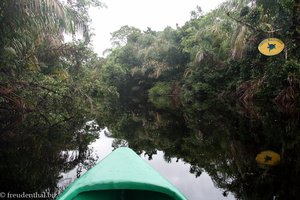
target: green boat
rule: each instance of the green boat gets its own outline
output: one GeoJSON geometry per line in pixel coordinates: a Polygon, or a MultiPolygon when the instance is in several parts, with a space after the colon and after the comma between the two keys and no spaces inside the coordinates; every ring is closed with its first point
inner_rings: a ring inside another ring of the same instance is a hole
{"type": "Polygon", "coordinates": [[[151,167],[131,149],[126,147],[121,147],[114,151],[88,171],[68,187],[57,199],[60,200],[133,200],[186,200],[186,199],[175,186],[174,186],[151,167]]]}

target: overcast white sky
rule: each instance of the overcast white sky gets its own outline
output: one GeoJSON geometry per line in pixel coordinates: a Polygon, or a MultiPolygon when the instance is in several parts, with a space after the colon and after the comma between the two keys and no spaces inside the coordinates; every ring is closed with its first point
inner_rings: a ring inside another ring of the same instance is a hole
{"type": "Polygon", "coordinates": [[[225,0],[100,0],[107,5],[107,8],[97,9],[92,8],[90,13],[92,20],[92,25],[95,35],[93,38],[93,44],[95,52],[100,56],[102,56],[103,51],[111,46],[110,43],[111,33],[119,29],[121,26],[126,25],[133,26],[142,30],[146,30],[148,26],[153,30],[160,31],[169,26],[175,28],[177,23],[181,26],[190,19],[190,11],[195,10],[197,5],[199,5],[205,13],[206,12],[218,6],[218,5],[225,0]]]}

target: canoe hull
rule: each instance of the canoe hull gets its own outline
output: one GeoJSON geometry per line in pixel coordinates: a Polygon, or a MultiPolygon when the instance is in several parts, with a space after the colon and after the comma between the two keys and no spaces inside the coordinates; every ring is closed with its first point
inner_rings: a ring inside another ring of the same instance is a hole
{"type": "Polygon", "coordinates": [[[156,199],[163,200],[173,200],[173,198],[165,194],[158,192],[149,191],[145,190],[124,190],[116,189],[114,190],[109,190],[93,191],[81,193],[77,196],[76,195],[76,200],[100,200],[98,199],[105,200],[118,200],[122,199],[139,200],[143,199],[144,200],[152,200],[156,199]]]}
{"type": "Polygon", "coordinates": [[[72,200],[83,199],[88,200],[99,199],[103,200],[128,199],[133,200],[138,199],[142,199],[146,200],[150,199],[163,200],[183,200],[187,199],[177,190],[177,188],[164,178],[135,153],[134,151],[126,147],[121,147],[114,151],[88,171],[67,188],[58,198],[58,200],[72,200]]]}

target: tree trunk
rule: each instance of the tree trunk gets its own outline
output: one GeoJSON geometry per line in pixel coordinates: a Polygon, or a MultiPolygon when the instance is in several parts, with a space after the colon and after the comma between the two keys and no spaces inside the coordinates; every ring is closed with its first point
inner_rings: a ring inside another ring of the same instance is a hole
{"type": "Polygon", "coordinates": [[[293,27],[292,27],[294,43],[296,46],[296,48],[294,50],[297,55],[297,53],[299,54],[300,34],[300,0],[295,0],[294,4],[293,13],[293,27]]]}

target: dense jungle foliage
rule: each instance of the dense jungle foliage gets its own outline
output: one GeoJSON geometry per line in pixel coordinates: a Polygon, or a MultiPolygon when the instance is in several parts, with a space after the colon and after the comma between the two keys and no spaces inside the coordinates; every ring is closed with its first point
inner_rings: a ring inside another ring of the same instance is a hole
{"type": "MultiPolygon", "coordinates": [[[[150,157],[158,150],[163,150],[167,161],[176,156],[191,164],[191,172],[199,176],[205,169],[217,185],[225,190],[224,195],[229,191],[234,193],[237,197],[248,199],[264,199],[283,194],[288,184],[279,180],[294,180],[294,187],[300,184],[293,177],[299,177],[299,134],[300,26],[300,4],[298,0],[228,0],[211,12],[203,13],[200,7],[191,12],[191,19],[182,26],[174,28],[166,27],[163,31],[143,30],[125,25],[113,33],[111,39],[113,46],[106,58],[98,57],[92,50],[91,41],[92,35],[88,13],[89,6],[104,7],[98,0],[73,0],[62,3],[56,0],[1,0],[0,5],[0,133],[1,159],[13,164],[0,163],[1,185],[15,186],[14,190],[27,191],[44,190],[51,187],[55,187],[59,172],[69,170],[80,162],[88,167],[94,162],[89,156],[88,144],[97,138],[96,125],[89,126],[85,122],[96,119],[101,128],[107,126],[115,138],[115,147],[123,145],[122,139],[127,140],[129,146],[139,152],[146,151],[150,157]],[[255,157],[257,151],[272,147],[283,155],[288,154],[293,158],[285,160],[285,166],[289,166],[289,171],[283,167],[275,170],[275,176],[266,177],[269,172],[254,167],[256,164],[244,157],[255,157]],[[276,37],[285,43],[285,50],[278,55],[270,57],[262,55],[257,48],[262,39],[276,37]],[[279,184],[269,193],[262,190],[273,180],[279,184]],[[78,154],[71,159],[60,152],[70,150],[79,150],[78,154]],[[40,172],[29,181],[26,174],[30,174],[30,170],[40,172]],[[23,155],[38,152],[31,155],[35,162],[22,159],[23,155]],[[65,42],[65,36],[72,37],[71,42],[65,42]],[[39,179],[45,179],[45,184],[40,183],[39,179]],[[257,187],[245,187],[248,183],[257,187]],[[279,110],[272,114],[275,108],[279,110]],[[43,159],[44,165],[39,165],[43,159]]],[[[298,195],[290,192],[291,198],[298,195]]]]}
{"type": "Polygon", "coordinates": [[[4,161],[0,165],[1,179],[0,183],[2,192],[41,192],[47,190],[53,193],[62,172],[69,171],[79,164],[88,169],[96,162],[90,156],[89,143],[97,138],[99,126],[94,125],[87,125],[86,122],[94,118],[95,108],[93,101],[96,99],[96,95],[90,95],[95,91],[105,91],[101,85],[97,83],[98,78],[97,73],[100,60],[90,48],[90,20],[88,14],[88,8],[93,5],[101,8],[102,4],[96,1],[69,1],[63,4],[56,0],[47,1],[39,0],[2,0],[0,4],[0,100],[0,158],[4,161]],[[72,41],[67,44],[64,40],[64,35],[72,36],[72,41]],[[76,150],[72,155],[68,155],[68,150],[76,150]]]}
{"type": "Polygon", "coordinates": [[[133,27],[125,26],[112,34],[112,42],[116,46],[104,61],[102,76],[107,84],[114,86],[117,90],[121,100],[127,104],[131,102],[150,100],[156,107],[170,109],[178,106],[189,107],[200,102],[214,98],[227,100],[232,99],[237,99],[246,104],[251,104],[254,100],[261,100],[271,103],[275,102],[287,111],[296,103],[299,86],[299,13],[298,4],[292,0],[282,1],[269,5],[267,1],[236,1],[225,2],[216,9],[206,14],[201,13],[201,7],[192,12],[191,19],[184,26],[173,29],[170,26],[159,32],[150,29],[143,31],[133,27]],[[285,52],[273,57],[266,57],[257,50],[258,44],[264,39],[271,37],[280,38],[286,45],[285,52]]]}

